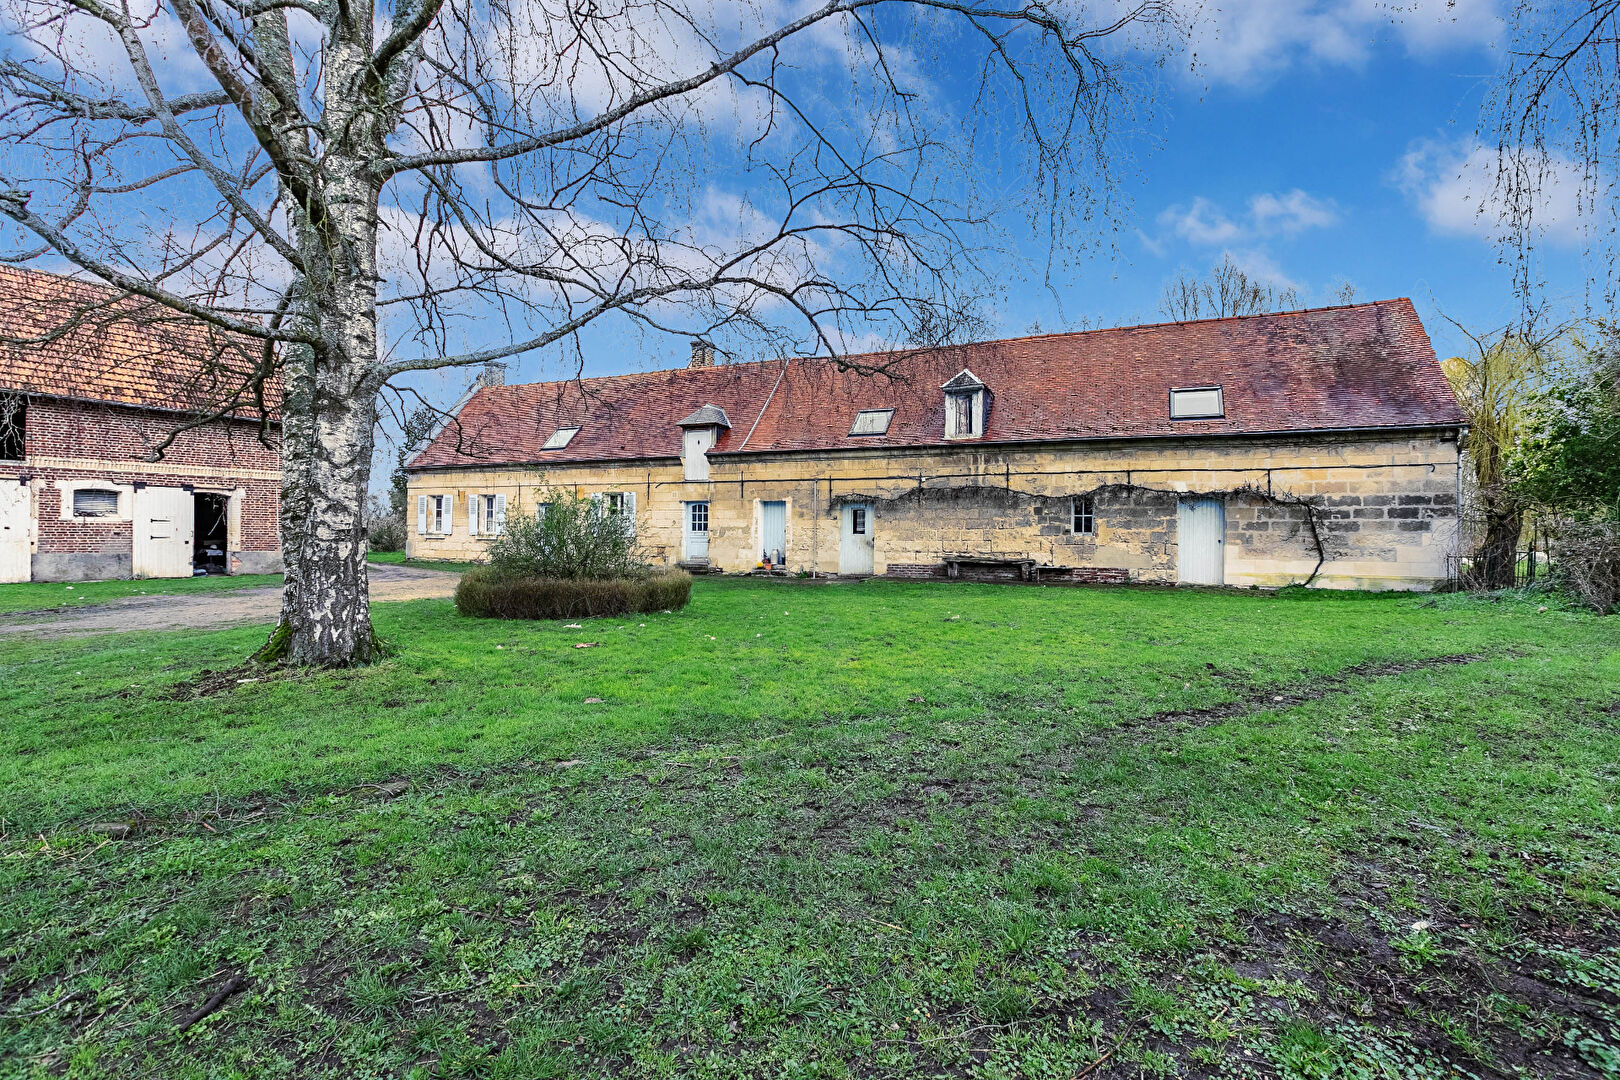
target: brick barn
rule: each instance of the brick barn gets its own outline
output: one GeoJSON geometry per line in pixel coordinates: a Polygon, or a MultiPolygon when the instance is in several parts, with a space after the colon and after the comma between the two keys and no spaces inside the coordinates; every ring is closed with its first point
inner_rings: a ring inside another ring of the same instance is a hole
{"type": "Polygon", "coordinates": [[[278,510],[281,477],[273,382],[263,403],[248,386],[260,360],[259,345],[97,285],[30,270],[0,267],[0,582],[90,580],[123,577],[188,577],[200,573],[251,573],[280,571],[278,510]]]}
{"type": "Polygon", "coordinates": [[[480,386],[409,469],[409,554],[427,558],[480,559],[510,512],[530,513],[556,488],[598,499],[608,511],[630,515],[649,560],[713,569],[1068,582],[1122,582],[1425,589],[1444,578],[1457,531],[1463,417],[1411,302],[1403,299],[1335,308],[1042,336],[851,359],[882,374],[841,371],[823,360],[718,364],[701,344],[688,368],[556,383],[480,386]]]}

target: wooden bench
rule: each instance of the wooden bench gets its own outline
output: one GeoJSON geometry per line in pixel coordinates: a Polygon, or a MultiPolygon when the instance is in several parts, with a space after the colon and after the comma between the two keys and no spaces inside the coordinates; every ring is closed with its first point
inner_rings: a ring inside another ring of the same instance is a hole
{"type": "Polygon", "coordinates": [[[946,569],[946,576],[951,579],[959,579],[962,566],[994,568],[1016,568],[1018,572],[1018,580],[1029,581],[1038,579],[1038,560],[1030,559],[1001,558],[966,555],[950,555],[943,558],[946,569]]]}

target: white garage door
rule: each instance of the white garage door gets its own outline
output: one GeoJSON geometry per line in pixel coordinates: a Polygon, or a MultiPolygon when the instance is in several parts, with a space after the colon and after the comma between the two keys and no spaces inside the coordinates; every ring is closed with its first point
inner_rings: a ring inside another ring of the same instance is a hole
{"type": "Polygon", "coordinates": [[[135,490],[133,504],[134,532],[132,553],[133,571],[135,577],[171,578],[192,576],[192,558],[194,519],[194,498],[191,493],[179,488],[149,486],[135,490]]]}

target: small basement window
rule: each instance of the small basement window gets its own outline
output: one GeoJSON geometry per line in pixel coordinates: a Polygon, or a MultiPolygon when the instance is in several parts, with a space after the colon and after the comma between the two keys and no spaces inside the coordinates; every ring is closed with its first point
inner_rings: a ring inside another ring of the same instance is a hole
{"type": "Polygon", "coordinates": [[[877,409],[873,410],[860,410],[856,415],[849,433],[850,436],[863,436],[882,435],[887,433],[894,413],[894,409],[877,409]]]}
{"type": "Polygon", "coordinates": [[[1089,496],[1072,498],[1072,533],[1079,535],[1091,535],[1095,533],[1095,515],[1093,498],[1089,496]]]}
{"type": "Polygon", "coordinates": [[[1223,392],[1220,386],[1207,387],[1173,388],[1170,392],[1170,419],[1219,418],[1224,416],[1223,392]]]}
{"type": "Polygon", "coordinates": [[[580,427],[560,427],[550,436],[542,446],[543,450],[559,449],[566,447],[580,430],[580,427]]]}
{"type": "Polygon", "coordinates": [[[78,489],[73,492],[73,516],[83,518],[117,518],[119,509],[119,495],[116,490],[96,489],[78,489]]]}
{"type": "Polygon", "coordinates": [[[26,456],[26,399],[20,394],[0,393],[0,460],[23,460],[26,456]]]}

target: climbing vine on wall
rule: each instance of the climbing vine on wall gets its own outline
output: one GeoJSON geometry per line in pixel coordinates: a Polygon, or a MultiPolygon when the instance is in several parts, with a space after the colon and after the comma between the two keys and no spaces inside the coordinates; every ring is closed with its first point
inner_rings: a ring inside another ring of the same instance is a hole
{"type": "Polygon", "coordinates": [[[1128,497],[1138,495],[1160,496],[1176,498],[1245,499],[1297,511],[1301,514],[1304,532],[1316,556],[1316,563],[1300,585],[1309,585],[1316,579],[1329,556],[1323,537],[1325,514],[1322,498],[1262,487],[1248,483],[1211,490],[1175,490],[1130,482],[1112,482],[1058,494],[1045,494],[1021,490],[1006,484],[981,484],[929,485],[927,477],[918,477],[912,486],[898,493],[884,495],[868,492],[847,492],[829,496],[829,513],[836,513],[845,505],[957,504],[968,503],[1008,506],[1064,504],[1075,498],[1128,497]]]}

